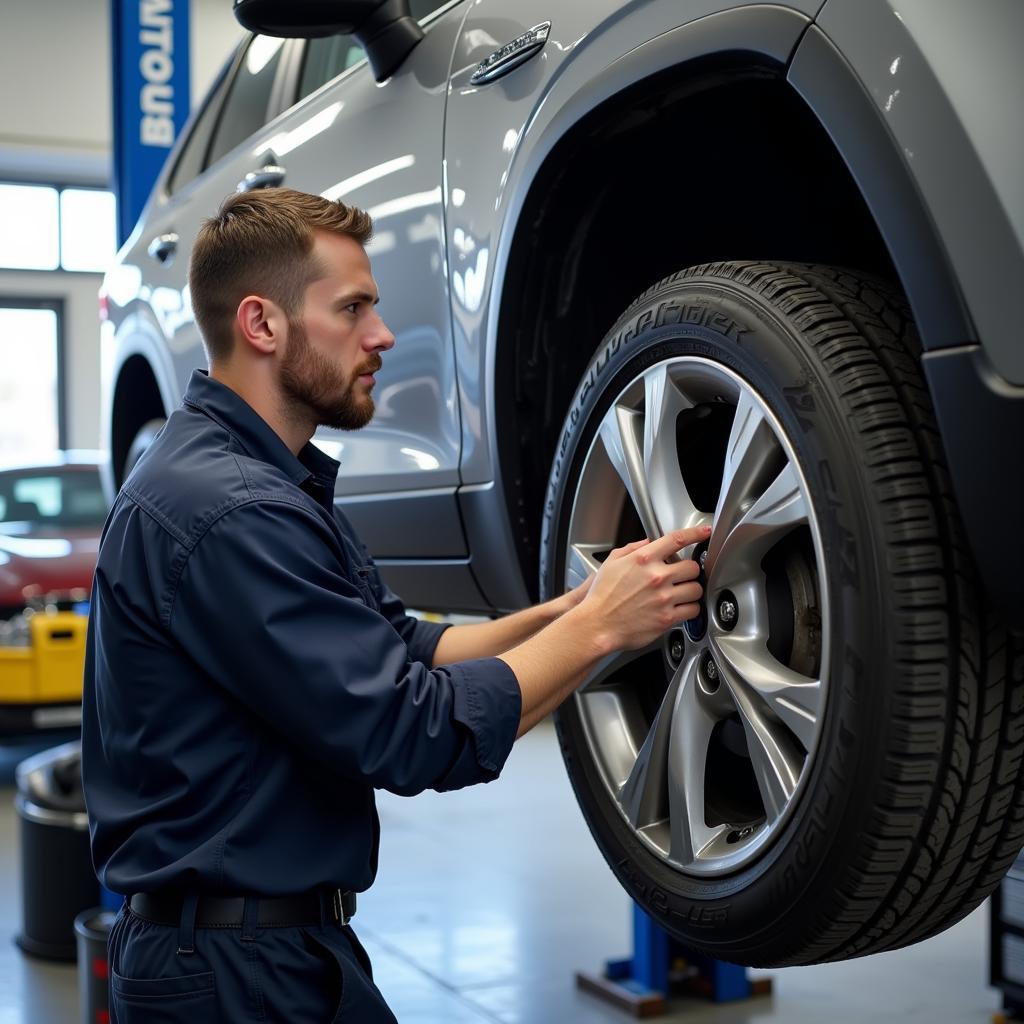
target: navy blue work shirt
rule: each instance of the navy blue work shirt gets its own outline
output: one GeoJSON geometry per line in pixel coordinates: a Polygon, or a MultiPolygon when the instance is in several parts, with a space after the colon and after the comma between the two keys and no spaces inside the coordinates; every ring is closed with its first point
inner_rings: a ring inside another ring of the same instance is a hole
{"type": "Polygon", "coordinates": [[[104,529],[92,592],[83,702],[83,773],[95,865],[105,886],[118,893],[188,888],[224,894],[289,895],[325,886],[364,891],[376,873],[379,831],[374,788],[411,796],[428,788],[447,790],[496,779],[515,739],[522,698],[514,674],[503,661],[486,658],[430,669],[442,627],[408,616],[333,501],[338,463],[308,443],[296,457],[263,419],[232,390],[197,370],[184,399],[119,493],[104,529]]]}

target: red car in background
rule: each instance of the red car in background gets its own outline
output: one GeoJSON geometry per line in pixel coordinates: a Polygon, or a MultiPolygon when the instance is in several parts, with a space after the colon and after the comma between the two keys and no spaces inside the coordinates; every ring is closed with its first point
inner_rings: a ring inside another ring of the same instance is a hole
{"type": "Polygon", "coordinates": [[[100,535],[108,507],[100,479],[100,452],[70,450],[31,464],[0,467],[0,619],[7,619],[20,613],[31,599],[53,593],[68,596],[73,591],[89,591],[95,566],[100,535]]]}

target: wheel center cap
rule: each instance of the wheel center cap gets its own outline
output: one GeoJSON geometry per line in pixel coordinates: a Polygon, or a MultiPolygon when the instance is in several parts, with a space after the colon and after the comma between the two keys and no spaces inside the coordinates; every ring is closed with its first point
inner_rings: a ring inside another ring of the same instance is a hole
{"type": "Polygon", "coordinates": [[[694,553],[694,558],[700,566],[700,573],[696,580],[701,586],[703,595],[699,603],[700,610],[698,616],[686,622],[683,627],[690,640],[695,642],[701,640],[706,633],[708,624],[708,616],[706,600],[707,579],[704,567],[707,555],[707,548],[703,547],[694,553]]]}

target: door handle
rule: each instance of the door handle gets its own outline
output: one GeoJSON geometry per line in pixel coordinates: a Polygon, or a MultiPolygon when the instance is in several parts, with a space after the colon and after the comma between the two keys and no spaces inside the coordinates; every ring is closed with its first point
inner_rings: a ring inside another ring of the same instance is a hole
{"type": "Polygon", "coordinates": [[[287,169],[272,162],[257,170],[247,173],[243,179],[238,183],[237,190],[243,192],[263,188],[280,186],[284,181],[287,169]]]}
{"type": "Polygon", "coordinates": [[[167,265],[171,263],[176,252],[179,237],[177,233],[171,232],[157,236],[153,239],[147,249],[148,254],[162,264],[167,265]]]}

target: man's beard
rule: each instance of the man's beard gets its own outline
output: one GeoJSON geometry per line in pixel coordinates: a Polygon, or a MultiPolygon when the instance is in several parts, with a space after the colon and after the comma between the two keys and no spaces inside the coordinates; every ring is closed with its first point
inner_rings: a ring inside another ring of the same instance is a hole
{"type": "Polygon", "coordinates": [[[371,374],[380,369],[381,363],[379,356],[356,368],[348,380],[343,371],[311,346],[303,324],[299,321],[289,320],[288,350],[281,366],[280,379],[282,390],[291,404],[314,417],[317,425],[342,430],[357,430],[369,423],[375,413],[375,405],[369,393],[358,393],[363,389],[357,378],[362,374],[371,374]]]}

